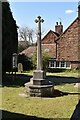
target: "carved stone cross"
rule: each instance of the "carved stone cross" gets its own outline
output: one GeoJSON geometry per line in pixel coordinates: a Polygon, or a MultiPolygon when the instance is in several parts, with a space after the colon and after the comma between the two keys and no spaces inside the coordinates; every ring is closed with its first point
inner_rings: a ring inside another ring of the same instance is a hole
{"type": "Polygon", "coordinates": [[[42,70],[42,60],[41,47],[41,21],[43,23],[44,22],[43,18],[42,20],[40,16],[36,17],[39,18],[34,21],[37,23],[38,23],[38,29],[37,42],[37,70],[42,70]]]}

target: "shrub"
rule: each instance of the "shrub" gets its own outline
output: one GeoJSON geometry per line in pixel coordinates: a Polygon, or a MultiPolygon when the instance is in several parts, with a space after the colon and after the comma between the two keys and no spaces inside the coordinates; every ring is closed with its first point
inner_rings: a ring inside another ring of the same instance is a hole
{"type": "Polygon", "coordinates": [[[54,68],[47,68],[47,72],[55,73],[58,72],[56,73],[61,72],[67,71],[66,70],[66,69],[54,68]]]}
{"type": "MultiPolygon", "coordinates": [[[[43,51],[42,54],[42,67],[43,69],[47,69],[49,61],[49,60],[51,57],[45,53],[43,51]]],[[[36,69],[37,65],[37,52],[35,52],[34,56],[32,58],[33,68],[36,69]]]]}

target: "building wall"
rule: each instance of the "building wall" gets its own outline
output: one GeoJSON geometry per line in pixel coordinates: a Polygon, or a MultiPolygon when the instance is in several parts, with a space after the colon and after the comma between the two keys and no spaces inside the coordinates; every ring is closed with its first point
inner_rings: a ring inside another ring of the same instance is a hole
{"type": "Polygon", "coordinates": [[[12,71],[12,57],[13,53],[17,53],[18,49],[18,38],[17,27],[16,22],[13,17],[10,7],[10,4],[6,1],[7,2],[2,2],[2,71],[4,74],[7,70],[7,72],[10,71],[8,72],[12,71]]]}
{"type": "Polygon", "coordinates": [[[55,43],[53,44],[41,44],[42,50],[42,52],[46,53],[49,57],[54,58],[56,58],[56,44],[55,43]]]}
{"type": "Polygon", "coordinates": [[[53,31],[50,30],[46,36],[42,39],[41,44],[54,44],[54,36],[56,40],[57,36],[57,35],[54,34],[53,31]]]}
{"type": "Polygon", "coordinates": [[[55,39],[58,38],[59,34],[55,32],[54,33],[51,29],[42,40],[41,43],[43,53],[44,52],[48,54],[46,55],[48,55],[52,58],[56,58],[56,46],[55,39]]]}
{"type": "Polygon", "coordinates": [[[80,17],[78,20],[78,58],[80,62],[80,17]]]}
{"type": "Polygon", "coordinates": [[[62,35],[58,41],[57,44],[58,42],[58,55],[57,53],[58,57],[57,55],[58,59],[58,60],[63,61],[63,60],[66,61],[79,61],[78,48],[79,50],[78,45],[79,44],[78,37],[78,19],[76,19],[68,28],[62,35]]]}
{"type": "Polygon", "coordinates": [[[73,68],[77,69],[75,68],[80,68],[80,63],[76,62],[71,62],[71,69],[75,69],[73,68]]]}

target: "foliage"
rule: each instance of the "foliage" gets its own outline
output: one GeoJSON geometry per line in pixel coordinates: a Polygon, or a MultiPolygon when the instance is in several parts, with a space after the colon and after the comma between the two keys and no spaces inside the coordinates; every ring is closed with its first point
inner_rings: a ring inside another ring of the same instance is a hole
{"type": "Polygon", "coordinates": [[[47,68],[47,72],[56,73],[64,72],[65,74],[70,73],[79,73],[80,71],[80,69],[75,70],[77,69],[68,69],[56,68],[47,68]]]}
{"type": "MultiPolygon", "coordinates": [[[[47,53],[42,52],[42,63],[43,69],[46,69],[48,66],[48,64],[50,57],[51,56],[47,55],[47,53]]],[[[33,57],[32,58],[33,66],[34,70],[37,66],[37,53],[36,51],[33,57]]]]}
{"type": "Polygon", "coordinates": [[[33,57],[32,58],[33,68],[36,69],[37,65],[37,52],[35,52],[33,57]]]}
{"type": "Polygon", "coordinates": [[[56,73],[65,72],[66,70],[65,69],[57,68],[47,68],[47,72],[56,73]]]}
{"type": "Polygon", "coordinates": [[[2,2],[2,69],[3,73],[7,71],[11,71],[12,69],[12,55],[13,53],[17,53],[18,45],[18,38],[17,29],[16,22],[13,17],[12,14],[9,3],[7,2],[2,2]]]}
{"type": "Polygon", "coordinates": [[[24,54],[20,55],[19,53],[18,58],[18,63],[22,63],[24,72],[25,70],[29,70],[32,69],[32,63],[30,59],[26,56],[24,54]]]}
{"type": "Polygon", "coordinates": [[[47,69],[49,65],[49,59],[52,58],[48,55],[47,54],[47,53],[42,52],[42,63],[43,69],[47,69]]]}

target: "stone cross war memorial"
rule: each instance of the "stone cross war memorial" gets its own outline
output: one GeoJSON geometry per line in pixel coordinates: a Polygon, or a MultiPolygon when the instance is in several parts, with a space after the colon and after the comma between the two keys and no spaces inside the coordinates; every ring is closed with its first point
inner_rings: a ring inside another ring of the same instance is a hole
{"type": "Polygon", "coordinates": [[[27,94],[33,97],[49,97],[53,96],[53,89],[54,91],[53,83],[50,81],[46,79],[46,74],[45,70],[42,69],[42,60],[41,45],[41,23],[45,22],[44,21],[39,15],[35,21],[38,25],[37,41],[37,69],[33,71],[33,77],[31,78],[29,83],[25,83],[26,94],[27,94]]]}

